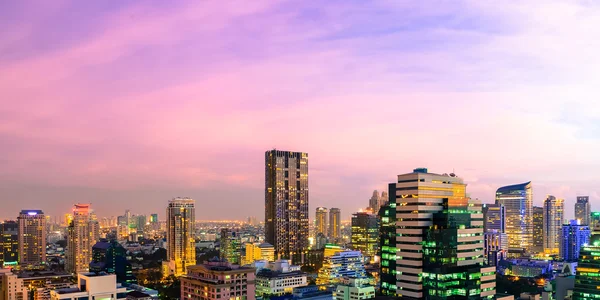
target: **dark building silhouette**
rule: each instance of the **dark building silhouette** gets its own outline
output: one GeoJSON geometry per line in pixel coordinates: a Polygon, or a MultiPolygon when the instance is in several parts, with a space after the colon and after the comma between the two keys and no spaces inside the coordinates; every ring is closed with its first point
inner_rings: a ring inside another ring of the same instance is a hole
{"type": "Polygon", "coordinates": [[[96,243],[92,248],[92,261],[89,266],[91,272],[105,272],[111,274],[115,274],[119,283],[136,283],[137,281],[132,273],[132,267],[126,258],[126,252],[128,251],[115,240],[109,241],[103,240],[96,243]]]}

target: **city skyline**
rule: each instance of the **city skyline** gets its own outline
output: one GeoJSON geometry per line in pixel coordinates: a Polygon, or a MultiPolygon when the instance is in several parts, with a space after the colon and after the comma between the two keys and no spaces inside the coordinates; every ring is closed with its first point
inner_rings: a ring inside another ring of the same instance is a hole
{"type": "MultiPolygon", "coordinates": [[[[0,3],[0,22],[7,33],[0,43],[0,88],[3,100],[0,110],[0,154],[4,166],[0,172],[3,208],[0,218],[14,220],[22,209],[39,209],[51,216],[63,215],[75,202],[93,203],[98,216],[120,215],[124,203],[141,215],[159,212],[161,220],[165,200],[182,195],[197,200],[197,219],[244,219],[249,216],[262,217],[264,151],[274,148],[311,153],[310,212],[319,206],[341,208],[344,221],[361,208],[373,190],[381,190],[402,171],[420,166],[441,174],[454,172],[463,178],[472,197],[491,204],[498,187],[532,180],[535,205],[541,206],[547,194],[572,202],[578,195],[589,196],[592,210],[600,211],[600,192],[596,184],[600,148],[596,74],[599,68],[594,61],[600,45],[590,37],[600,33],[596,13],[598,5],[549,1],[542,6],[524,2],[512,5],[466,1],[436,6],[425,3],[281,3],[254,1],[241,4],[189,3],[169,4],[136,2],[117,3],[54,1],[33,6],[22,2],[0,3]],[[408,141],[421,147],[404,147],[408,141]],[[438,145],[451,145],[441,152],[438,145]]],[[[573,216],[573,205],[565,205],[565,217],[573,216]]]]}

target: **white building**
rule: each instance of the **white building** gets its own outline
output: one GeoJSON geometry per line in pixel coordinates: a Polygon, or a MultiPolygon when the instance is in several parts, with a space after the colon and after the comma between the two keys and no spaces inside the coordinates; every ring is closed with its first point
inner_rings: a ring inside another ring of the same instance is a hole
{"type": "Polygon", "coordinates": [[[351,278],[344,281],[344,284],[337,286],[334,294],[333,295],[335,300],[354,300],[371,299],[375,298],[375,288],[372,286],[366,285],[366,280],[362,279],[351,278]]]}
{"type": "Polygon", "coordinates": [[[261,296],[265,295],[278,296],[292,293],[294,288],[308,285],[307,278],[307,274],[300,271],[300,266],[289,265],[289,261],[285,260],[279,260],[275,262],[267,262],[261,261],[255,262],[257,267],[257,272],[255,280],[256,290],[256,295],[261,296]]]}
{"type": "Polygon", "coordinates": [[[72,288],[60,289],[51,291],[51,300],[68,299],[74,300],[81,299],[126,299],[128,290],[116,282],[116,275],[112,274],[97,273],[78,273],[78,288],[72,288]]]}
{"type": "Polygon", "coordinates": [[[17,275],[12,273],[10,269],[0,269],[0,299],[13,300],[24,300],[28,299],[28,294],[27,287],[24,287],[23,280],[18,278],[17,275]]]}

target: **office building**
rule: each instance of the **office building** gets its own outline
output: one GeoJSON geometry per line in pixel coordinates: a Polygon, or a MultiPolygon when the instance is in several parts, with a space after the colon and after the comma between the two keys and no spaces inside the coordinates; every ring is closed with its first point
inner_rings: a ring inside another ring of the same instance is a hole
{"type": "Polygon", "coordinates": [[[525,183],[502,187],[497,190],[496,195],[496,204],[504,205],[506,218],[505,221],[506,232],[509,240],[509,255],[519,256],[526,252],[532,253],[533,249],[533,202],[532,185],[530,181],[525,183]]]}
{"type": "Polygon", "coordinates": [[[5,268],[10,266],[14,267],[18,264],[19,234],[18,235],[19,224],[14,221],[6,221],[0,224],[0,268],[5,268]]]}
{"type": "Polygon", "coordinates": [[[75,274],[89,271],[89,265],[92,260],[92,247],[99,239],[99,225],[91,213],[90,204],[75,204],[73,211],[73,219],[68,228],[67,243],[67,247],[65,255],[65,270],[70,273],[75,274]]]}
{"type": "Polygon", "coordinates": [[[91,272],[105,272],[109,274],[115,274],[118,283],[136,283],[137,281],[132,271],[132,265],[127,260],[127,250],[115,240],[111,241],[98,241],[92,248],[92,260],[90,263],[89,268],[91,272]]]}
{"type": "Polygon", "coordinates": [[[40,210],[22,210],[18,216],[19,230],[19,249],[18,253],[19,257],[19,264],[26,266],[34,266],[46,263],[46,238],[47,228],[45,214],[40,210]]]}
{"type": "Polygon", "coordinates": [[[361,251],[367,260],[373,260],[378,253],[379,243],[378,245],[379,233],[379,220],[377,215],[366,212],[356,212],[351,219],[351,239],[352,249],[361,251]]]}
{"type": "Polygon", "coordinates": [[[550,194],[544,202],[544,215],[543,219],[544,225],[543,229],[544,245],[544,252],[547,254],[558,254],[560,247],[560,239],[564,217],[564,199],[558,199],[550,194]]]}
{"type": "Polygon", "coordinates": [[[484,232],[484,260],[487,265],[493,266],[497,266],[500,261],[507,258],[508,248],[508,238],[506,233],[495,230],[484,232]]]}
{"type": "Polygon", "coordinates": [[[169,203],[166,211],[167,225],[167,261],[163,263],[163,274],[165,277],[169,275],[181,276],[187,273],[186,268],[196,264],[195,237],[195,201],[190,198],[173,198],[169,203]]]}
{"type": "Polygon", "coordinates": [[[351,277],[356,278],[366,278],[366,274],[363,255],[360,251],[342,251],[330,256],[326,256],[324,259],[323,266],[318,270],[317,285],[323,285],[336,284],[341,283],[343,279],[351,277]]]}
{"type": "Polygon", "coordinates": [[[503,205],[499,204],[483,204],[484,226],[484,232],[489,232],[494,231],[504,233],[506,229],[505,226],[505,209],[503,205]]]}
{"type": "Polygon", "coordinates": [[[342,237],[341,234],[341,212],[339,208],[331,208],[329,212],[329,237],[332,242],[337,242],[342,237]]]}
{"type": "MultiPolygon", "coordinates": [[[[397,254],[396,243],[397,245],[396,236],[396,200],[395,196],[389,199],[379,211],[380,224],[379,229],[379,236],[380,274],[380,285],[382,294],[388,296],[396,296],[396,276],[397,272],[396,267],[397,254]]],[[[395,184],[390,184],[388,188],[392,190],[391,195],[395,195],[395,184]]]]}
{"type": "Polygon", "coordinates": [[[367,283],[365,279],[355,279],[353,278],[344,280],[343,284],[338,285],[333,295],[333,300],[352,300],[375,299],[375,288],[367,283]]]}
{"type": "Polygon", "coordinates": [[[369,200],[369,208],[373,213],[377,213],[381,204],[381,198],[377,190],[374,190],[372,196],[369,200]]]}
{"type": "Polygon", "coordinates": [[[282,258],[288,258],[294,261],[301,261],[304,252],[308,250],[309,226],[309,214],[308,157],[307,153],[273,150],[265,152],[265,241],[273,245],[278,256],[282,258]]]}
{"type": "Polygon", "coordinates": [[[544,207],[533,206],[533,222],[532,226],[533,230],[532,247],[532,253],[538,254],[544,252],[544,207]]]}
{"type": "Polygon", "coordinates": [[[577,196],[576,202],[575,205],[575,219],[579,220],[581,225],[590,225],[591,210],[591,206],[589,200],[589,196],[577,196]]]}
{"type": "Polygon", "coordinates": [[[232,264],[240,265],[241,261],[241,240],[238,232],[232,230],[227,228],[221,228],[220,245],[220,258],[232,264]]]}
{"type": "Polygon", "coordinates": [[[581,247],[588,244],[590,239],[590,231],[589,226],[585,225],[581,225],[579,219],[575,220],[571,220],[568,224],[562,225],[560,239],[560,258],[561,258],[568,262],[576,262],[579,257],[581,247]]]}
{"type": "Polygon", "coordinates": [[[327,220],[328,216],[328,212],[327,208],[323,207],[317,207],[315,217],[315,236],[316,236],[320,233],[325,236],[327,236],[328,232],[327,220]]]}
{"type": "Polygon", "coordinates": [[[598,232],[594,232],[591,237],[588,245],[584,245],[580,250],[573,292],[572,300],[579,300],[600,299],[600,289],[597,288],[600,286],[600,254],[600,233],[598,232]]]}
{"type": "Polygon", "coordinates": [[[112,274],[98,273],[77,273],[78,281],[76,288],[64,288],[51,291],[51,300],[59,300],[68,299],[72,300],[83,299],[114,299],[118,300],[127,298],[127,293],[131,291],[117,283],[116,279],[116,275],[112,274]]]}
{"type": "Polygon", "coordinates": [[[224,262],[216,261],[218,262],[208,262],[204,264],[189,266],[187,269],[187,275],[181,277],[181,300],[187,300],[203,299],[208,300],[240,299],[251,300],[255,300],[255,268],[241,267],[224,262]]]}
{"type": "Polygon", "coordinates": [[[265,243],[247,243],[245,247],[245,254],[244,261],[243,265],[247,265],[259,260],[271,261],[275,261],[275,252],[274,248],[271,244],[265,243]]]}
{"type": "Polygon", "coordinates": [[[288,261],[282,260],[270,264],[268,268],[262,268],[257,271],[255,282],[256,290],[256,295],[261,297],[272,296],[280,296],[284,294],[291,294],[294,288],[308,285],[307,278],[307,274],[299,270],[299,268],[290,268],[288,261]]]}

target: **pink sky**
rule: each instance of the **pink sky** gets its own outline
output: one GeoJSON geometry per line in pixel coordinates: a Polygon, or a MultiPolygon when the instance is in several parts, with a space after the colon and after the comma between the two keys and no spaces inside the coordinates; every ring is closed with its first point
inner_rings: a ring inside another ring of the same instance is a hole
{"type": "Polygon", "coordinates": [[[121,214],[126,208],[135,213],[164,213],[168,198],[185,195],[197,199],[198,219],[264,217],[264,151],[275,148],[309,153],[311,217],[316,206],[339,207],[345,216],[367,205],[373,189],[381,190],[398,175],[422,166],[438,173],[454,171],[468,183],[468,193],[489,203],[497,187],[533,180],[535,203],[539,206],[547,193],[565,199],[566,216],[571,218],[576,195],[590,195],[593,209],[600,210],[599,180],[600,152],[599,59],[600,13],[599,6],[549,1],[512,4],[471,1],[424,3],[408,1],[328,1],[324,3],[259,1],[205,2],[189,1],[159,2],[20,1],[0,4],[0,25],[4,29],[0,45],[0,218],[15,218],[20,209],[41,209],[53,216],[67,212],[75,202],[92,202],[100,217],[121,214]]]}

